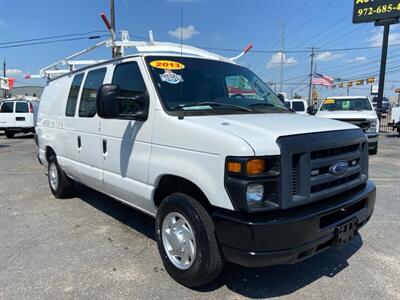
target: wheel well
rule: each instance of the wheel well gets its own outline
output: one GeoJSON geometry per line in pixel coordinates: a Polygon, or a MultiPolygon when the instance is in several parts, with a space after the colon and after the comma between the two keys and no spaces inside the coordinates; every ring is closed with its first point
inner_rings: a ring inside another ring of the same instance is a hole
{"type": "Polygon", "coordinates": [[[206,196],[198,186],[192,182],[188,180],[178,176],[170,175],[164,175],[159,182],[155,191],[154,196],[154,202],[157,207],[161,204],[162,200],[166,198],[170,194],[179,192],[184,193],[194,198],[208,211],[212,210],[212,206],[206,196]]]}
{"type": "Polygon", "coordinates": [[[56,155],[56,154],[54,150],[49,146],[47,146],[46,149],[46,160],[49,161],[50,157],[54,155],[55,157],[56,155]]]}

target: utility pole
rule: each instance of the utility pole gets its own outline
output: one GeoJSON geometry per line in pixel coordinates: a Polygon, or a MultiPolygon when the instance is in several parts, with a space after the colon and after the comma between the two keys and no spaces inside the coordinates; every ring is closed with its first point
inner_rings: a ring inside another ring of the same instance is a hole
{"type": "MultiPolygon", "coordinates": [[[[6,77],[6,60],[4,57],[3,64],[3,77],[6,77]]],[[[7,91],[5,88],[4,93],[4,98],[7,98],[7,91]]]]}
{"type": "MultiPolygon", "coordinates": [[[[114,0],[110,0],[110,9],[111,27],[112,29],[115,33],[115,9],[114,0]]],[[[112,51],[112,56],[113,58],[117,57],[116,49],[113,46],[112,51]]]]}
{"type": "Polygon", "coordinates": [[[280,73],[280,92],[283,92],[284,70],[285,58],[284,50],[285,48],[285,24],[283,19],[282,18],[281,27],[281,54],[280,73]]]}
{"type": "Polygon", "coordinates": [[[314,65],[315,49],[313,46],[311,49],[310,59],[311,57],[311,63],[309,83],[309,98],[308,105],[310,106],[312,105],[312,101],[313,85],[313,79],[314,65]]]}

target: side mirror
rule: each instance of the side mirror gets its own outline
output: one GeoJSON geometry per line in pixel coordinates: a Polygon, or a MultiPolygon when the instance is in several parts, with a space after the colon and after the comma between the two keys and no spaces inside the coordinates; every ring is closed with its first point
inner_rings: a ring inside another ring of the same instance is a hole
{"type": "Polygon", "coordinates": [[[310,106],[308,107],[307,108],[307,113],[311,115],[315,115],[317,111],[311,106],[310,106]]]}
{"type": "Polygon", "coordinates": [[[110,84],[103,84],[99,89],[97,93],[96,100],[97,113],[101,118],[108,119],[116,119],[137,120],[146,121],[148,114],[149,98],[147,93],[143,93],[130,97],[126,97],[121,95],[121,91],[119,86],[110,84]]]}

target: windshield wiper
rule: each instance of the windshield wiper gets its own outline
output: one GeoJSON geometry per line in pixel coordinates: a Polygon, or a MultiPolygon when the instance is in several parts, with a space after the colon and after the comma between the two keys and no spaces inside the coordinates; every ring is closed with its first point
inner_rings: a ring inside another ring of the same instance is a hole
{"type": "Polygon", "coordinates": [[[265,102],[261,102],[259,103],[254,103],[249,105],[249,107],[264,106],[272,107],[276,106],[270,103],[265,102]]]}
{"type": "Polygon", "coordinates": [[[179,105],[174,108],[177,110],[182,110],[185,108],[187,108],[199,106],[221,107],[225,106],[226,107],[232,108],[238,110],[249,112],[252,112],[252,110],[246,107],[238,105],[228,103],[224,103],[212,102],[205,101],[203,102],[199,102],[191,104],[189,104],[179,105]]]}

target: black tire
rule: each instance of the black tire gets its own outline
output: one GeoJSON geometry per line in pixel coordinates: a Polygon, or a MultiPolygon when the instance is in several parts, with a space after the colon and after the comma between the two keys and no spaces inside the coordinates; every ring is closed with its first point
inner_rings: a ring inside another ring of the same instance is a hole
{"type": "Polygon", "coordinates": [[[221,254],[219,248],[215,235],[212,219],[203,206],[193,198],[185,194],[179,193],[175,193],[166,197],[162,202],[159,208],[156,219],[156,239],[160,255],[162,259],[165,268],[171,277],[179,283],[187,287],[196,288],[206,284],[217,278],[224,268],[224,259],[221,254]],[[171,213],[180,213],[188,222],[193,231],[196,244],[196,255],[190,267],[185,270],[180,269],[173,264],[167,254],[163,244],[162,227],[165,217],[171,213]]]}
{"type": "Polygon", "coordinates": [[[15,133],[14,132],[6,131],[5,132],[6,137],[10,139],[14,137],[15,133]]]}
{"type": "Polygon", "coordinates": [[[48,163],[48,178],[49,186],[52,192],[55,197],[61,199],[70,197],[73,195],[73,191],[74,181],[65,174],[60,167],[57,161],[57,159],[55,155],[53,155],[49,158],[48,163]],[[51,169],[54,164],[57,174],[58,182],[56,186],[53,186],[51,182],[51,169]]]}
{"type": "Polygon", "coordinates": [[[376,147],[370,150],[369,151],[369,155],[376,155],[378,152],[378,144],[376,147]]]}

